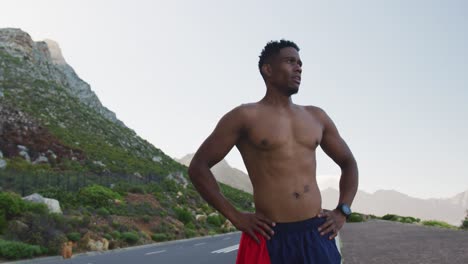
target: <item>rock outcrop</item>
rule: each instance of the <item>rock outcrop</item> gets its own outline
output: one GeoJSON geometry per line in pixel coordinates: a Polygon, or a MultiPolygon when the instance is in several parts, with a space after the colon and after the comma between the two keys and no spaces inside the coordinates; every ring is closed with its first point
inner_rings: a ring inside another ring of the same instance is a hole
{"type": "MultiPolygon", "coordinates": [[[[11,28],[0,29],[0,52],[6,52],[19,60],[28,62],[28,67],[21,67],[9,72],[11,74],[15,74],[17,78],[22,78],[29,76],[39,80],[52,81],[59,84],[80,101],[102,115],[109,120],[122,126],[125,126],[121,121],[117,119],[115,113],[103,106],[97,96],[91,89],[90,85],[84,81],[79,77],[71,66],[67,64],[61,52],[59,45],[54,40],[47,40],[35,42],[31,38],[29,34],[19,29],[11,28]]],[[[0,91],[2,93],[1,98],[3,95],[3,91],[0,91]]],[[[2,74],[0,71],[0,79],[2,74]]]]}

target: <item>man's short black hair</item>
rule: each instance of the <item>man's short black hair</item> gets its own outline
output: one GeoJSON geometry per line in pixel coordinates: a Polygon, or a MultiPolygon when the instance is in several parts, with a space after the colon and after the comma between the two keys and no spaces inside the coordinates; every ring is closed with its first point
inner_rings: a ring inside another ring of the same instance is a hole
{"type": "Polygon", "coordinates": [[[261,74],[263,75],[261,68],[265,63],[269,63],[272,58],[276,55],[279,54],[280,50],[284,48],[291,47],[297,50],[298,51],[300,51],[299,47],[293,42],[288,40],[281,39],[280,41],[269,41],[263,49],[259,57],[259,59],[258,66],[261,74]]]}

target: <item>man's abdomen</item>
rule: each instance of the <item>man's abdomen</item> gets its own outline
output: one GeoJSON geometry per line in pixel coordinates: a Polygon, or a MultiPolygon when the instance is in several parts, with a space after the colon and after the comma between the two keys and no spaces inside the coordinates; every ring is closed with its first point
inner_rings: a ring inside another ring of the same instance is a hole
{"type": "Polygon", "coordinates": [[[304,220],[315,216],[319,214],[321,210],[321,194],[316,182],[315,177],[300,177],[295,179],[279,180],[263,184],[263,186],[254,186],[254,196],[256,211],[263,214],[267,217],[276,222],[291,222],[304,220]]]}

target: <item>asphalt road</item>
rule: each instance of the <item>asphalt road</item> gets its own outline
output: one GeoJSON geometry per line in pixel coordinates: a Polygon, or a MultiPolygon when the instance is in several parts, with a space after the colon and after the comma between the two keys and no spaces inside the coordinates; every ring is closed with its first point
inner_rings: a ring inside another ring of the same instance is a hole
{"type": "Polygon", "coordinates": [[[241,232],[232,233],[214,236],[167,242],[122,249],[114,250],[103,252],[93,252],[76,255],[69,259],[64,260],[59,257],[52,257],[35,259],[27,261],[13,262],[16,263],[38,263],[43,264],[62,263],[85,264],[174,264],[183,263],[204,264],[235,263],[241,232]]]}

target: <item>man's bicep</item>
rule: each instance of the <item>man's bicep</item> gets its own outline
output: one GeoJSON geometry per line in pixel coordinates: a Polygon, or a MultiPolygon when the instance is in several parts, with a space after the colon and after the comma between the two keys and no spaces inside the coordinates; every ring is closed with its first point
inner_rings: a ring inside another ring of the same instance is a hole
{"type": "Polygon", "coordinates": [[[210,168],[223,159],[236,144],[243,130],[243,121],[238,109],[237,108],[224,115],[216,126],[214,130],[202,144],[196,153],[194,157],[198,162],[206,163],[210,168]]]}
{"type": "Polygon", "coordinates": [[[321,118],[324,126],[322,139],[320,145],[324,152],[337,163],[340,167],[344,166],[349,159],[353,159],[353,156],[348,146],[339,133],[334,123],[330,117],[321,109],[321,118]]]}

